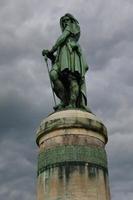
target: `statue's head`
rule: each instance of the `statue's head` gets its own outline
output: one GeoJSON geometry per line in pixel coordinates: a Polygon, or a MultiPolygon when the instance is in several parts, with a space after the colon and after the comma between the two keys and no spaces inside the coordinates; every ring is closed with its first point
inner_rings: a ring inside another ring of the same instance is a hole
{"type": "Polygon", "coordinates": [[[60,24],[62,31],[64,30],[67,25],[74,24],[78,26],[79,26],[79,22],[74,18],[74,16],[69,13],[66,13],[65,15],[60,18],[60,24]]]}

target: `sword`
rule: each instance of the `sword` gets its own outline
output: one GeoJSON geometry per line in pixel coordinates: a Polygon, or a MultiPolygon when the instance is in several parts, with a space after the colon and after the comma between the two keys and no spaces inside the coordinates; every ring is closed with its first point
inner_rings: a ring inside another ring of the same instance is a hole
{"type": "Polygon", "coordinates": [[[50,83],[52,91],[54,102],[56,108],[57,105],[55,95],[53,88],[53,85],[50,77],[50,73],[48,63],[48,59],[45,53],[44,58],[46,65],[49,77],[50,81],[50,83]]]}

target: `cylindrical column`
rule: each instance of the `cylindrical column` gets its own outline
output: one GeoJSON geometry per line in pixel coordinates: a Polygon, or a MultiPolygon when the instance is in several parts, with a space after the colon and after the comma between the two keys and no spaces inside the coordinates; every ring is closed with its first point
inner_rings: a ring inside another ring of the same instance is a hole
{"type": "Polygon", "coordinates": [[[83,111],[79,110],[66,110],[64,111],[56,112],[52,114],[42,121],[40,126],[37,132],[37,136],[36,141],[39,147],[38,166],[38,171],[37,200],[82,200],[110,200],[110,195],[108,181],[108,174],[106,153],[104,148],[107,141],[107,132],[105,127],[101,121],[94,115],[88,112],[83,111]]]}

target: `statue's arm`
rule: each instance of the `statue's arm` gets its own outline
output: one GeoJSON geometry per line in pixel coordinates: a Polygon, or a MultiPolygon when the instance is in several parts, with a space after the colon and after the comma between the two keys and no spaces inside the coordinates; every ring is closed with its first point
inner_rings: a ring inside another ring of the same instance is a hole
{"type": "Polygon", "coordinates": [[[54,53],[61,44],[64,43],[64,42],[70,34],[70,31],[66,30],[64,30],[64,32],[62,34],[57,40],[55,44],[52,48],[50,52],[54,53]]]}

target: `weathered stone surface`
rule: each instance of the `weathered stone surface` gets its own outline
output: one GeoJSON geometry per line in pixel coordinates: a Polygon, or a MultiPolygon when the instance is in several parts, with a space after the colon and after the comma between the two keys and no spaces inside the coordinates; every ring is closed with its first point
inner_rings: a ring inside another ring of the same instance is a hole
{"type": "Polygon", "coordinates": [[[108,178],[107,159],[105,149],[105,145],[107,142],[107,132],[106,128],[102,122],[94,115],[88,112],[83,111],[79,110],[67,110],[58,112],[52,114],[42,121],[40,126],[37,131],[37,136],[36,141],[39,147],[38,166],[38,179],[37,200],[81,200],[110,200],[110,196],[108,182],[108,178]]]}
{"type": "Polygon", "coordinates": [[[56,199],[63,200],[110,200],[110,195],[108,191],[108,186],[105,180],[109,177],[108,176],[107,172],[101,169],[94,166],[86,165],[80,165],[82,166],[74,165],[66,165],[58,167],[52,168],[51,168],[42,173],[38,176],[38,200],[58,200],[56,199]],[[43,193],[43,197],[42,199],[42,195],[43,193]]]}
{"type": "Polygon", "coordinates": [[[63,111],[57,112],[51,115],[45,119],[41,122],[40,126],[37,131],[37,137],[36,141],[39,146],[39,141],[42,136],[47,134],[51,132],[56,130],[63,129],[63,128],[66,130],[70,128],[81,128],[86,130],[90,130],[103,137],[106,143],[108,138],[107,137],[107,132],[106,128],[100,120],[94,115],[88,112],[77,110],[65,110],[67,111],[63,111]]]}
{"type": "Polygon", "coordinates": [[[89,145],[97,147],[104,147],[105,144],[104,143],[103,137],[97,133],[97,138],[95,137],[95,133],[91,131],[88,131],[84,129],[80,129],[74,128],[76,129],[62,129],[54,131],[48,134],[43,136],[40,140],[39,142],[40,150],[46,149],[53,148],[57,146],[66,145],[83,145],[87,146],[89,145]]]}

